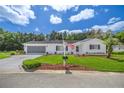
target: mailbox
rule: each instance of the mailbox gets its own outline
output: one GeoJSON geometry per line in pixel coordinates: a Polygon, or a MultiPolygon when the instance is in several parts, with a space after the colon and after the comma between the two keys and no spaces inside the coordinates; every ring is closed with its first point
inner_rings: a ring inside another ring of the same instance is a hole
{"type": "Polygon", "coordinates": [[[68,56],[63,56],[63,59],[66,60],[68,59],[68,56]]]}

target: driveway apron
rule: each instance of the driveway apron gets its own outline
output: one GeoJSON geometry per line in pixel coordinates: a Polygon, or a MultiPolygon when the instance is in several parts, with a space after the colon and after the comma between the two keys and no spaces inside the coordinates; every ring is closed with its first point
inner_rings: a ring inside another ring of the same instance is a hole
{"type": "Polygon", "coordinates": [[[32,59],[40,56],[42,55],[15,55],[8,58],[2,59],[0,59],[0,73],[9,72],[20,72],[24,71],[21,66],[23,61],[27,59],[32,59]]]}

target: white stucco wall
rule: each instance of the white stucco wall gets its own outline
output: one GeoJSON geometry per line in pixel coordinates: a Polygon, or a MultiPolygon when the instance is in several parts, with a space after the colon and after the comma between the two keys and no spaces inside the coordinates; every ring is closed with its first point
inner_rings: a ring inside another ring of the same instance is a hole
{"type": "Polygon", "coordinates": [[[84,50],[85,54],[86,52],[93,53],[102,53],[106,54],[106,45],[101,42],[98,40],[89,40],[91,41],[87,41],[84,45],[84,50]],[[100,49],[93,49],[91,50],[89,46],[91,45],[89,44],[99,44],[100,45],[100,49]]]}
{"type": "Polygon", "coordinates": [[[27,46],[25,44],[24,46],[23,49],[24,47],[24,51],[27,55],[27,46]]]}
{"type": "Polygon", "coordinates": [[[70,54],[75,52],[75,49],[73,49],[69,47],[68,46],[68,51],[65,52],[68,54],[70,54]]]}
{"type": "Polygon", "coordinates": [[[124,45],[118,46],[120,45],[116,45],[114,46],[113,47],[113,52],[124,52],[124,45]]]}
{"type": "Polygon", "coordinates": [[[78,45],[77,46],[79,47],[79,51],[77,52],[76,50],[76,45],[75,45],[74,54],[77,54],[82,55],[83,54],[82,50],[83,52],[83,47],[85,47],[81,44],[80,44],[78,45]]]}
{"type": "Polygon", "coordinates": [[[102,53],[106,54],[106,46],[101,40],[97,39],[93,39],[85,42],[82,42],[78,43],[78,46],[80,46],[80,52],[77,54],[81,54],[92,53],[100,53],[98,54],[102,53]],[[97,49],[92,49],[91,51],[89,45],[91,44],[99,44],[100,45],[100,49],[99,50],[97,49]]]}
{"type": "Polygon", "coordinates": [[[47,52],[51,54],[55,54],[55,52],[59,54],[62,54],[64,52],[62,51],[56,51],[56,46],[62,46],[63,48],[63,45],[61,44],[47,44],[46,51],[47,52]]]}

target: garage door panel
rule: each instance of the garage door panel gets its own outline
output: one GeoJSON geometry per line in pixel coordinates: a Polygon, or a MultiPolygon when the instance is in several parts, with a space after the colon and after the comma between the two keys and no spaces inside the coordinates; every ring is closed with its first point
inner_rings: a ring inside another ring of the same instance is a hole
{"type": "Polygon", "coordinates": [[[27,52],[30,53],[45,53],[46,51],[46,47],[44,46],[28,46],[27,48],[27,52]]]}

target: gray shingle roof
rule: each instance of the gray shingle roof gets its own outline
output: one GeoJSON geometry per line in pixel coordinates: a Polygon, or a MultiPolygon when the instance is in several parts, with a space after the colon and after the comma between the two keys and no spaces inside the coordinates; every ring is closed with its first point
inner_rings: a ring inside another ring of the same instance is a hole
{"type": "MultiPolygon", "coordinates": [[[[58,44],[62,44],[64,42],[61,40],[45,40],[41,41],[32,41],[24,43],[26,44],[52,44],[57,43],[58,44]]],[[[80,40],[65,40],[65,42],[70,43],[85,42],[88,41],[94,38],[86,38],[88,39],[80,40]]]]}
{"type": "Polygon", "coordinates": [[[85,39],[78,42],[85,42],[91,40],[91,38],[89,38],[85,39]]]}
{"type": "MultiPolygon", "coordinates": [[[[31,41],[24,43],[27,44],[52,44],[57,43],[58,44],[62,44],[64,42],[61,40],[46,40],[42,41],[31,41]]],[[[73,43],[77,42],[77,40],[69,41],[71,40],[66,40],[65,42],[69,43],[73,43]]]]}
{"type": "Polygon", "coordinates": [[[88,39],[81,40],[75,43],[85,42],[93,39],[95,38],[86,38],[88,39]]]}

